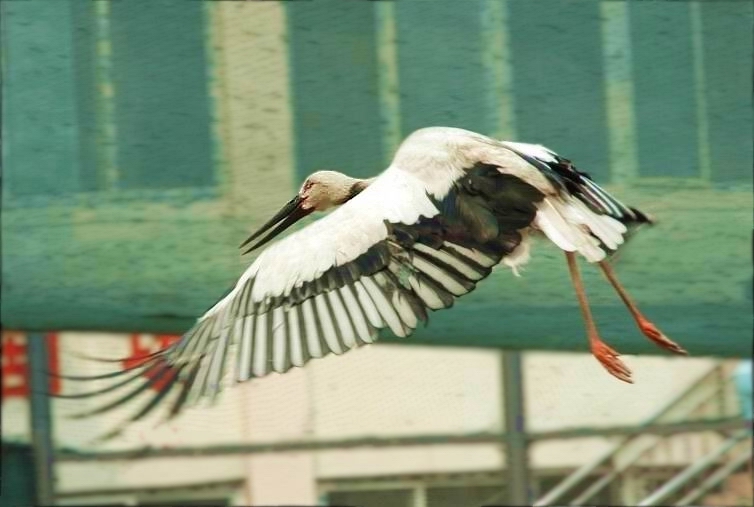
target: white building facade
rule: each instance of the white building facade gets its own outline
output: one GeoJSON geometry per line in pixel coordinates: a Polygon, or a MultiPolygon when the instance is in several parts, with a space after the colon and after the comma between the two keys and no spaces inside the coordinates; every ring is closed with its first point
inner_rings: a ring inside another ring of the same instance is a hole
{"type": "MultiPolygon", "coordinates": [[[[215,404],[192,408],[171,422],[157,425],[158,416],[132,424],[118,439],[96,445],[91,442],[144,404],[151,393],[146,392],[125,409],[86,419],[69,419],[71,415],[103,401],[59,399],[53,400],[54,440],[57,448],[85,452],[111,453],[109,459],[58,461],[55,466],[57,500],[62,504],[95,504],[158,505],[165,502],[213,501],[233,505],[295,505],[360,504],[431,507],[478,501],[479,505],[504,501],[505,451],[501,442],[487,436],[503,432],[501,351],[378,344],[319,360],[283,375],[273,375],[227,389],[215,404]],[[113,458],[113,451],[144,449],[204,449],[192,458],[154,454],[147,459],[113,458]],[[301,443],[334,443],[328,447],[308,451],[301,443]],[[394,446],[384,439],[418,437],[394,446]],[[373,439],[374,445],[354,445],[359,439],[373,439]],[[238,445],[254,452],[239,453],[238,445]]],[[[718,364],[709,358],[626,357],[635,374],[635,385],[622,384],[606,374],[589,354],[528,352],[523,356],[527,431],[535,434],[560,430],[640,425],[718,364]]],[[[107,371],[114,365],[85,360],[73,354],[112,358],[139,355],[165,343],[165,337],[92,333],[59,333],[55,345],[56,370],[64,374],[88,375],[107,371]]],[[[588,434],[583,437],[535,441],[529,452],[535,497],[543,493],[569,472],[607,451],[617,438],[588,434]]],[[[3,439],[30,440],[28,397],[18,388],[24,381],[4,374],[3,439]]],[[[63,380],[57,388],[68,394],[90,391],[102,384],[63,380]]],[[[23,346],[24,336],[6,332],[3,348],[23,346]]],[[[677,465],[695,458],[688,452],[677,465]]]]}

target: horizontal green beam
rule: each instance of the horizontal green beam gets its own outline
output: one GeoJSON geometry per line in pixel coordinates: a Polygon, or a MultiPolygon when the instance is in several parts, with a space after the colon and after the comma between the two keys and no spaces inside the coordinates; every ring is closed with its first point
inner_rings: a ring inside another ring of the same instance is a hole
{"type": "MultiPolygon", "coordinates": [[[[190,198],[184,203],[134,199],[117,202],[78,203],[49,201],[46,206],[32,207],[12,206],[3,210],[2,291],[2,322],[6,328],[22,330],[96,330],[100,331],[181,333],[231,285],[249,261],[238,257],[237,244],[271,212],[266,206],[255,205],[255,193],[249,192],[249,206],[230,214],[220,198],[190,198]]],[[[640,231],[624,249],[616,265],[618,274],[645,312],[671,337],[687,348],[692,355],[751,357],[752,289],[750,191],[637,188],[618,189],[622,198],[660,217],[660,225],[640,231]]],[[[571,351],[587,350],[583,326],[562,254],[544,240],[535,243],[533,258],[519,279],[500,267],[471,294],[459,300],[452,309],[430,314],[430,325],[407,340],[384,336],[386,342],[571,351]]],[[[586,286],[603,337],[623,354],[664,353],[639,334],[617,296],[593,266],[583,266],[586,286]]]]}

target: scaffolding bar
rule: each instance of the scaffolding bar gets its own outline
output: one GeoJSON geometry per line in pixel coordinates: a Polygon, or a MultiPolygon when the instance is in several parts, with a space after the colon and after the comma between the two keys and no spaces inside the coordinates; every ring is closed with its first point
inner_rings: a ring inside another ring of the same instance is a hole
{"type": "MultiPolygon", "coordinates": [[[[426,445],[500,443],[506,436],[499,432],[480,432],[468,434],[413,435],[390,437],[362,437],[333,440],[302,440],[261,443],[249,442],[193,447],[148,447],[124,450],[102,451],[93,451],[64,448],[57,451],[55,461],[123,461],[139,459],[185,457],[205,457],[227,455],[261,454],[265,453],[318,451],[332,449],[350,449],[368,447],[377,448],[426,445]]],[[[596,427],[532,433],[527,435],[528,442],[535,442],[558,439],[646,434],[664,435],[702,431],[734,431],[751,426],[738,418],[727,418],[717,420],[649,425],[644,427],[630,426],[603,428],[596,427]]]]}

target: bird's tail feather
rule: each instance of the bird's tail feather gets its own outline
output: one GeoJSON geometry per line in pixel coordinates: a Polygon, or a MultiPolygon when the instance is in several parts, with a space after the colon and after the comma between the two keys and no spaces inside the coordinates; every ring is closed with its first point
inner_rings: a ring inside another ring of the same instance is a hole
{"type": "Polygon", "coordinates": [[[535,224],[548,238],[565,251],[581,253],[589,262],[599,262],[614,255],[640,227],[653,223],[652,219],[640,211],[626,207],[631,212],[623,215],[620,219],[594,211],[581,200],[570,196],[567,200],[548,198],[544,199],[538,208],[535,224]]]}

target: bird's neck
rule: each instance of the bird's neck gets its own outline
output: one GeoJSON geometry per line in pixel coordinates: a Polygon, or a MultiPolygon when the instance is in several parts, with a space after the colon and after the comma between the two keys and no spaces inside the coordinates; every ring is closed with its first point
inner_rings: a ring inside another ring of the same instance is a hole
{"type": "Polygon", "coordinates": [[[376,180],[376,177],[366,179],[362,179],[352,178],[353,182],[350,186],[348,194],[348,200],[354,197],[360,193],[376,180]]]}

